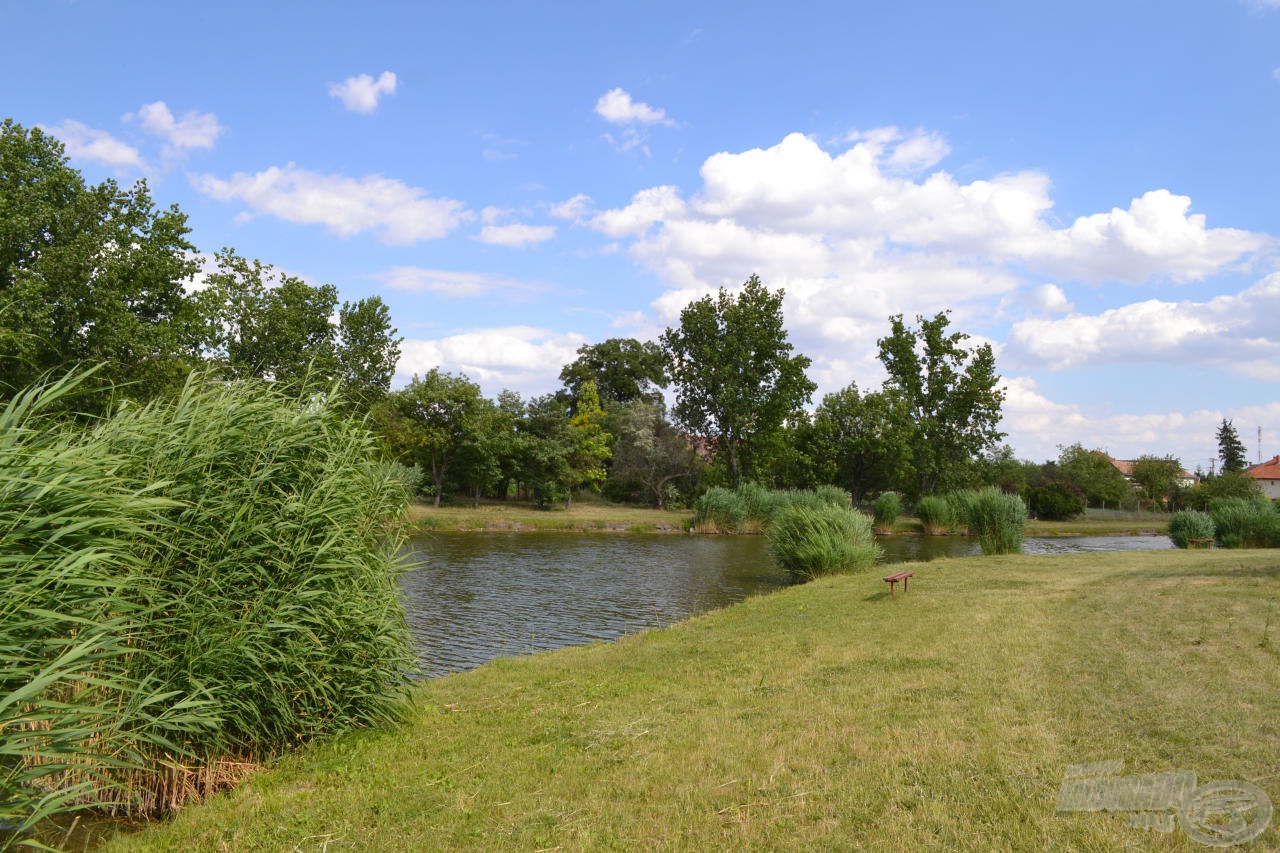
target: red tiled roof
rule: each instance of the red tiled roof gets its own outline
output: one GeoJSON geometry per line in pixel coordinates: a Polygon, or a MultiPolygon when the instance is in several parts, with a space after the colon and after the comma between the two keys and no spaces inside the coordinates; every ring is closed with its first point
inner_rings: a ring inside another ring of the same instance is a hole
{"type": "Polygon", "coordinates": [[[1280,455],[1277,456],[1266,462],[1260,463],[1245,470],[1245,474],[1257,479],[1280,480],[1280,455]]]}
{"type": "Polygon", "coordinates": [[[1119,460],[1112,458],[1110,460],[1114,467],[1127,477],[1132,475],[1132,468],[1135,460],[1119,460]]]}

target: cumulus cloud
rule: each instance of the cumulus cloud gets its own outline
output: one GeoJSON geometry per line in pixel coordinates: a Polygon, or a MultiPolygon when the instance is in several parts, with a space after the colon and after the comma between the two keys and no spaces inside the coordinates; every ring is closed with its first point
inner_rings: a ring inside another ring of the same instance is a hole
{"type": "Polygon", "coordinates": [[[1206,462],[1217,450],[1212,436],[1224,417],[1233,420],[1239,427],[1254,424],[1272,424],[1280,422],[1280,402],[1219,409],[1200,409],[1184,412],[1172,411],[1148,413],[1091,414],[1078,405],[1058,403],[1048,398],[1033,379],[1023,376],[1006,379],[1002,429],[1009,433],[1008,441],[1025,458],[1040,461],[1057,458],[1058,447],[1080,442],[1084,447],[1104,449],[1116,458],[1134,458],[1142,454],[1175,455],[1189,471],[1206,462]]]}
{"type": "Polygon", "coordinates": [[[629,93],[620,88],[615,88],[600,96],[595,106],[595,113],[607,122],[621,125],[634,124],[648,125],[655,124],[673,126],[675,121],[667,117],[663,109],[653,107],[643,102],[635,101],[629,93]]]}
{"type": "Polygon", "coordinates": [[[381,273],[374,274],[372,278],[393,289],[411,293],[430,293],[448,298],[466,298],[502,293],[508,296],[527,295],[547,290],[546,285],[493,274],[432,269],[409,266],[399,266],[381,273]]]}
{"type": "Polygon", "coordinates": [[[137,121],[145,131],[166,141],[169,154],[179,153],[194,149],[211,149],[219,136],[226,129],[218,123],[216,115],[192,110],[176,118],[163,100],[141,106],[137,113],[131,113],[124,116],[125,121],[137,121]]]}
{"type": "Polygon", "coordinates": [[[1051,313],[1058,314],[1073,311],[1073,304],[1069,302],[1064,292],[1057,285],[1046,283],[1031,288],[1024,296],[1024,302],[1034,310],[1045,313],[1051,313]]]}
{"type": "Polygon", "coordinates": [[[477,237],[481,242],[515,248],[520,248],[541,243],[554,238],[557,230],[555,226],[548,225],[510,224],[508,225],[486,225],[477,237]]]}
{"type": "Polygon", "coordinates": [[[1075,314],[1059,319],[1030,318],[1012,326],[1004,355],[1020,367],[1064,368],[1113,363],[1166,363],[1173,360],[1219,365],[1254,378],[1280,382],[1280,340],[1276,336],[1276,317],[1280,315],[1280,273],[1269,276],[1241,293],[1219,296],[1203,302],[1148,300],[1119,307],[1094,315],[1075,314]]]}
{"type": "Polygon", "coordinates": [[[63,143],[68,156],[74,159],[96,163],[119,169],[143,170],[146,165],[139,151],[134,147],[116,138],[106,131],[90,127],[80,122],[68,119],[60,124],[43,128],[63,143]]]}
{"type": "Polygon", "coordinates": [[[585,194],[578,194],[561,203],[550,205],[549,210],[551,216],[560,219],[576,221],[582,220],[592,211],[593,199],[585,194]]]}
{"type": "Polygon", "coordinates": [[[514,326],[467,331],[436,339],[406,339],[401,345],[402,354],[397,370],[397,380],[405,383],[413,373],[424,373],[436,367],[455,373],[463,373],[480,383],[490,396],[505,387],[527,394],[544,393],[558,387],[560,369],[576,357],[577,349],[588,342],[587,337],[574,333],[558,333],[547,329],[525,326],[514,326]]]}
{"type": "Polygon", "coordinates": [[[330,84],[329,89],[330,96],[338,98],[347,110],[358,113],[367,114],[374,112],[383,96],[394,94],[397,86],[397,75],[390,71],[385,71],[376,79],[368,74],[361,74],[347,78],[342,83],[330,84]]]}
{"type": "Polygon", "coordinates": [[[386,244],[404,245],[445,236],[470,215],[460,201],[432,197],[426,191],[377,174],[356,178],[335,174],[321,174],[300,168],[291,163],[283,167],[272,167],[257,173],[236,173],[226,179],[207,174],[192,176],[192,185],[201,192],[222,201],[240,200],[248,207],[242,218],[266,214],[294,223],[323,225],[332,233],[345,237],[372,231],[386,244]]]}

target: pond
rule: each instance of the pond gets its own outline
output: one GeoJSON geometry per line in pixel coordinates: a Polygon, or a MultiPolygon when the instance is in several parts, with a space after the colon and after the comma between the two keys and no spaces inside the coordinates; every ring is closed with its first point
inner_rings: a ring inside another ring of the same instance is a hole
{"type": "MultiPolygon", "coordinates": [[[[410,544],[410,570],[402,577],[407,617],[427,677],[472,669],[493,658],[530,653],[617,637],[673,622],[790,585],[791,579],[769,556],[762,536],[728,536],[437,533],[415,538],[410,544]]],[[[975,555],[981,552],[976,541],[958,537],[897,536],[880,539],[889,563],[975,555]]],[[[1172,547],[1166,536],[1122,536],[1025,540],[1024,551],[1030,554],[1162,549],[1172,547]]]]}

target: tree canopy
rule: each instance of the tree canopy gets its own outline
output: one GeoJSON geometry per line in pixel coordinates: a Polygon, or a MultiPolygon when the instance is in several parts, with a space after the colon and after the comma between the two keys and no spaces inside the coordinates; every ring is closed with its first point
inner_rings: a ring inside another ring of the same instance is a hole
{"type": "Polygon", "coordinates": [[[1241,472],[1247,467],[1247,449],[1234,426],[1233,422],[1224,418],[1216,433],[1218,445],[1218,455],[1222,463],[1222,472],[1241,472]]]}
{"type": "Polygon", "coordinates": [[[611,338],[596,344],[584,345],[577,350],[577,358],[562,369],[560,377],[570,396],[576,400],[581,394],[583,385],[588,382],[595,383],[601,406],[611,411],[637,401],[656,402],[662,400],[661,389],[667,388],[666,356],[657,344],[626,338],[611,338]]]}
{"type": "Polygon", "coordinates": [[[783,291],[771,292],[753,274],[736,295],[721,287],[717,295],[695,300],[681,311],[679,327],[666,329],[661,339],[668,356],[669,374],[678,389],[674,417],[692,434],[714,438],[727,460],[730,476],[735,485],[741,481],[744,460],[749,461],[755,444],[780,429],[785,420],[806,405],[817,386],[804,375],[812,361],[803,355],[794,355],[783,325],[783,291]]]}

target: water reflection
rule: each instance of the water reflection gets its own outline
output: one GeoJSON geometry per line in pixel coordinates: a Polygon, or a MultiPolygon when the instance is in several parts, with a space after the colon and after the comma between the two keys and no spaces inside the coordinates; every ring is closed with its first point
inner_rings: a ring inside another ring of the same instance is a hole
{"type": "MultiPolygon", "coordinates": [[[[402,579],[409,626],[418,645],[425,674],[433,676],[470,669],[496,657],[529,653],[616,637],[672,622],[789,585],[791,580],[768,555],[763,537],[594,535],[555,534],[436,533],[412,540],[409,557],[414,566],[402,579]]],[[[975,555],[981,552],[976,541],[955,537],[898,536],[881,539],[889,563],[975,555]]],[[[1023,549],[1030,554],[1115,550],[1145,550],[1170,547],[1167,537],[1093,537],[1027,540],[1023,549]]]]}

